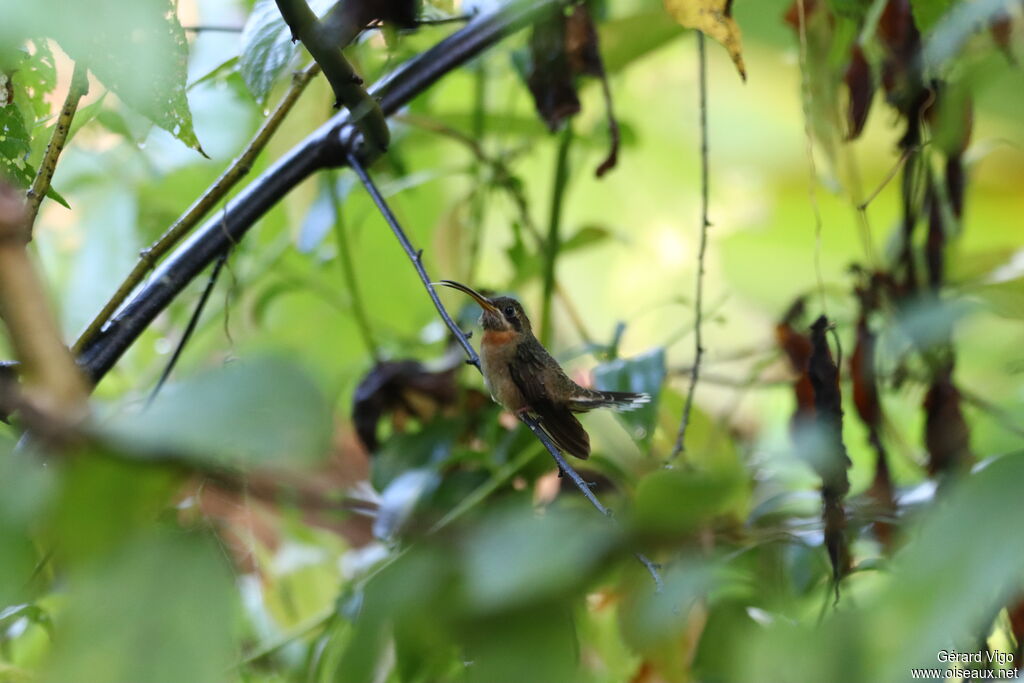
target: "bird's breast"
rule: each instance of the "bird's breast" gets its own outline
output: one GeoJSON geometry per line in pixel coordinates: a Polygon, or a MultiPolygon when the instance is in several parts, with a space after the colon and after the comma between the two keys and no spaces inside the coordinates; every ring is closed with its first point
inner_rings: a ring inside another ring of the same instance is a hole
{"type": "Polygon", "coordinates": [[[517,346],[513,342],[514,332],[507,332],[486,331],[481,346],[481,367],[486,385],[494,400],[510,411],[515,411],[523,407],[524,403],[521,393],[511,377],[509,366],[514,360],[517,346]]]}

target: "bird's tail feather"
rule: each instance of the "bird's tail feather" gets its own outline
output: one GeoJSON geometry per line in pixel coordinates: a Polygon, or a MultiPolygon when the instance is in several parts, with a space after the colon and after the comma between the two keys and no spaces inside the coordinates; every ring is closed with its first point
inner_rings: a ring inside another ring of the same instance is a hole
{"type": "Polygon", "coordinates": [[[608,407],[620,411],[626,411],[633,410],[649,402],[651,398],[649,394],[643,393],[622,392],[587,390],[586,393],[573,397],[570,401],[570,408],[575,412],[584,412],[598,408],[608,407]]]}

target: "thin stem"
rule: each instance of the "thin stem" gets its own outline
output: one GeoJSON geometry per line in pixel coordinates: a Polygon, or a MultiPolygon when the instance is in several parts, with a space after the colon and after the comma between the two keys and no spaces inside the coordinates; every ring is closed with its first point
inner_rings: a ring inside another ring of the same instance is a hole
{"type": "MultiPolygon", "coordinates": [[[[471,234],[466,274],[466,282],[474,282],[476,269],[479,259],[480,249],[483,239],[487,200],[487,186],[484,179],[484,167],[487,162],[480,158],[483,154],[482,145],[476,143],[480,152],[472,168],[472,173],[476,188],[470,199],[470,228],[471,234]]],[[[476,141],[483,140],[486,130],[486,118],[487,75],[485,61],[481,60],[476,64],[474,86],[474,105],[471,132],[471,140],[476,141]]]]}
{"type": "Polygon", "coordinates": [[[332,171],[328,174],[329,184],[328,189],[335,212],[334,233],[337,245],[341,271],[349,292],[353,312],[364,344],[376,363],[380,361],[379,347],[373,334],[361,295],[352,260],[350,239],[336,182],[336,173],[332,171]]]}
{"type": "Polygon", "coordinates": [[[707,102],[707,77],[705,40],[703,32],[696,31],[698,56],[699,84],[699,123],[701,139],[701,219],[696,281],[696,288],[694,308],[694,329],[695,351],[694,361],[690,373],[690,382],[675,443],[669,458],[670,463],[685,452],[685,435],[690,422],[696,388],[700,375],[700,366],[704,351],[702,333],[703,299],[703,287],[708,230],[710,223],[708,215],[709,207],[709,168],[707,102]]]}
{"type": "Polygon", "coordinates": [[[568,180],[568,155],[573,136],[571,122],[566,122],[557,152],[552,195],[552,199],[544,267],[543,292],[541,319],[541,343],[548,345],[553,335],[552,310],[553,294],[555,290],[555,279],[557,258],[560,247],[560,232],[565,192],[568,180]]]}
{"type": "Polygon", "coordinates": [[[869,196],[859,203],[856,207],[859,211],[865,211],[870,204],[895,177],[914,152],[920,150],[922,146],[913,146],[904,149],[897,161],[887,174],[880,184],[871,192],[869,196]]]}
{"type": "Polygon", "coordinates": [[[809,195],[814,217],[814,251],[813,260],[817,284],[823,312],[827,314],[827,304],[821,264],[821,254],[823,221],[817,195],[817,186],[818,180],[814,150],[812,128],[813,94],[810,82],[805,0],[796,0],[798,13],[799,59],[801,71],[801,85],[805,143],[809,166],[809,195]]]}
{"type": "Polygon", "coordinates": [[[27,192],[26,215],[28,239],[31,240],[33,227],[42,201],[50,189],[52,178],[55,172],[59,157],[64,147],[70,132],[72,121],[82,97],[89,92],[88,69],[80,62],[76,62],[74,68],[70,86],[38,170],[31,187],[27,192]]]}
{"type": "Polygon", "coordinates": [[[160,259],[176,245],[251,169],[256,157],[264,149],[308,84],[320,71],[319,64],[313,63],[293,76],[291,86],[272,113],[267,118],[242,153],[223,173],[156,242],[140,253],[140,259],[115,293],[76,341],[73,350],[78,353],[91,342],[160,259]]]}
{"type": "MultiPolygon", "coordinates": [[[[459,328],[440,301],[422,264],[422,252],[414,250],[403,229],[359,159],[354,154],[349,156],[348,162],[363,184],[411,261],[443,321],[464,349],[468,358],[466,361],[482,373],[478,354],[469,342],[467,335],[459,328]]],[[[580,475],[566,460],[534,418],[528,415],[520,415],[519,419],[526,424],[548,451],[562,472],[569,477],[588,501],[603,515],[611,518],[611,511],[600,502],[580,475]]],[[[656,565],[642,554],[634,553],[651,574],[656,584],[657,590],[661,592],[663,584],[656,565]]]]}
{"type": "Polygon", "coordinates": [[[194,333],[207,302],[215,286],[229,253],[228,251],[224,251],[215,263],[209,278],[184,331],[171,357],[165,367],[159,379],[148,396],[146,404],[147,408],[152,404],[174,369],[185,347],[194,333]]]}
{"type": "Polygon", "coordinates": [[[377,187],[363,166],[361,161],[353,154],[349,156],[348,162],[373,200],[405,252],[413,264],[436,309],[444,322],[462,346],[468,358],[467,362],[480,369],[479,357],[465,334],[453,320],[439,299],[422,264],[422,250],[415,250],[407,236],[377,187]]]}

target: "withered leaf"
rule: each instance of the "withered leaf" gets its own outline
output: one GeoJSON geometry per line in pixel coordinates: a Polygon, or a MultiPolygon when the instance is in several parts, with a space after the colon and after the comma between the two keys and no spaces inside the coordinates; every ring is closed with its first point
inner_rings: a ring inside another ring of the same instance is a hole
{"type": "Polygon", "coordinates": [[[989,26],[990,33],[994,41],[1012,65],[1017,66],[1017,60],[1012,48],[1013,21],[1009,13],[1004,12],[995,16],[989,26]]]}
{"type": "Polygon", "coordinates": [[[822,481],[823,518],[825,543],[832,567],[838,598],[838,580],[849,571],[850,559],[845,531],[846,519],[843,500],[849,489],[849,482],[846,471],[850,464],[842,438],[842,413],[838,371],[827,343],[826,332],[829,326],[827,318],[822,314],[811,327],[811,339],[812,349],[808,371],[814,392],[815,413],[817,424],[824,441],[826,452],[816,461],[822,481]]]}
{"type": "Polygon", "coordinates": [[[808,369],[811,352],[811,342],[808,336],[797,331],[794,327],[797,320],[804,315],[805,300],[801,297],[794,302],[777,325],[775,330],[776,342],[788,358],[791,368],[796,375],[793,385],[796,407],[791,423],[791,428],[795,429],[804,418],[810,418],[814,413],[814,396],[808,373],[808,369]]]}
{"type": "Polygon", "coordinates": [[[664,5],[668,13],[682,26],[699,30],[725,47],[743,80],[747,79],[742,53],[741,30],[731,15],[732,0],[664,0],[664,5]]]}
{"type": "MultiPolygon", "coordinates": [[[[910,0],[889,0],[883,11],[878,24],[877,33],[885,54],[882,64],[882,83],[889,100],[897,109],[916,122],[921,105],[926,99],[922,92],[919,54],[921,41],[919,32],[914,23],[910,0]]],[[[917,144],[917,139],[906,141],[907,145],[917,144]]]]}
{"type": "Polygon", "coordinates": [[[527,82],[539,113],[551,131],[557,130],[566,119],[580,112],[580,104],[576,87],[577,78],[584,75],[598,78],[601,82],[610,134],[610,147],[608,155],[595,172],[599,178],[616,165],[620,141],[620,130],[614,114],[611,93],[599,47],[598,35],[592,18],[585,5],[575,5],[567,15],[559,13],[552,20],[535,25],[530,41],[531,67],[527,82]]]}
{"type": "Polygon", "coordinates": [[[847,124],[847,140],[853,140],[860,136],[868,117],[876,88],[875,82],[871,69],[860,44],[855,44],[851,51],[850,61],[844,75],[844,81],[848,89],[847,124]]]}
{"type": "Polygon", "coordinates": [[[961,409],[961,396],[952,379],[953,363],[947,363],[937,371],[924,400],[924,407],[926,415],[925,428],[925,443],[929,458],[928,463],[928,470],[933,475],[952,473],[969,468],[974,459],[969,446],[969,429],[961,409]]]}
{"type": "Polygon", "coordinates": [[[580,111],[580,105],[566,48],[566,31],[567,19],[560,12],[552,20],[535,24],[530,39],[531,69],[527,79],[527,83],[535,102],[538,112],[551,131],[557,130],[564,121],[580,111]]]}
{"type": "Polygon", "coordinates": [[[814,393],[814,407],[819,426],[828,439],[834,461],[830,465],[828,472],[823,473],[823,479],[834,479],[834,481],[826,481],[826,486],[835,484],[837,488],[849,489],[845,471],[850,463],[842,438],[842,418],[841,397],[838,371],[827,342],[826,333],[829,326],[827,318],[822,314],[811,326],[811,343],[812,349],[808,365],[808,373],[814,393]]]}
{"type": "Polygon", "coordinates": [[[925,245],[925,260],[928,272],[928,282],[933,291],[937,291],[941,288],[944,278],[944,266],[946,239],[947,233],[941,205],[934,190],[930,189],[928,193],[929,217],[927,239],[925,245]]]}
{"type": "Polygon", "coordinates": [[[422,418],[425,406],[422,399],[426,399],[426,406],[445,406],[454,404],[457,394],[454,368],[438,372],[429,372],[418,360],[379,361],[358,385],[353,397],[353,420],[360,440],[369,452],[373,453],[378,448],[377,428],[380,421],[386,414],[400,412],[422,418]]]}
{"type": "Polygon", "coordinates": [[[688,29],[695,29],[721,44],[729,54],[741,79],[746,80],[746,68],[743,64],[742,36],[739,30],[739,26],[732,17],[732,0],[664,0],[666,9],[677,22],[688,29]]]}
{"type": "Polygon", "coordinates": [[[895,493],[889,470],[887,453],[881,438],[882,411],[878,388],[875,360],[877,337],[869,325],[869,314],[879,306],[879,288],[884,285],[884,278],[877,273],[870,274],[867,285],[856,287],[856,294],[860,304],[856,333],[856,343],[850,359],[850,369],[855,407],[859,416],[868,428],[870,442],[876,453],[876,468],[874,478],[867,493],[877,507],[879,513],[873,525],[876,536],[884,547],[891,549],[893,540],[893,526],[886,518],[892,516],[896,510],[895,493]]]}

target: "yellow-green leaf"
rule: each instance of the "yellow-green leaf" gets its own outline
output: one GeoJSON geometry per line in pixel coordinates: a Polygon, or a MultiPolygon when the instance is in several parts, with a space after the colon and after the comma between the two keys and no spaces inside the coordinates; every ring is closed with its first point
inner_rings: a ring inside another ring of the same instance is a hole
{"type": "Polygon", "coordinates": [[[742,56],[741,33],[740,28],[731,16],[731,8],[732,0],[663,0],[666,11],[682,26],[699,30],[725,47],[737,68],[742,79],[746,79],[745,67],[742,56]]]}

